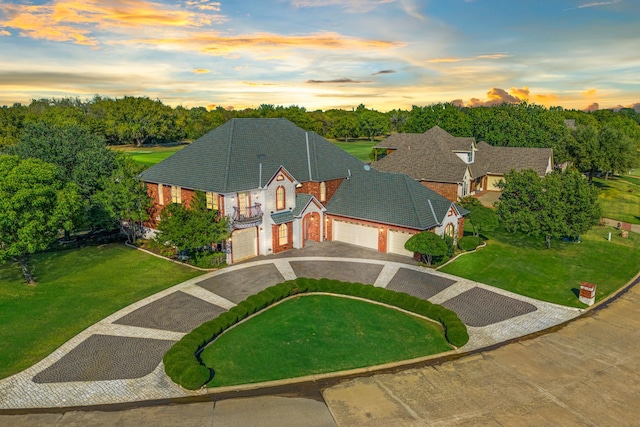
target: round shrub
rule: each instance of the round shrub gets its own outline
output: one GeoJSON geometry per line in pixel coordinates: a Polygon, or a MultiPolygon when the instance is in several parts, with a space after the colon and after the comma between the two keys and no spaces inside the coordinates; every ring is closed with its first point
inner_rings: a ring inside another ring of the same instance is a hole
{"type": "Polygon", "coordinates": [[[458,246],[460,250],[467,251],[475,250],[481,243],[482,241],[480,237],[474,236],[466,236],[461,238],[458,242],[458,246]]]}
{"type": "Polygon", "coordinates": [[[469,337],[468,332],[466,326],[460,321],[456,324],[449,324],[446,329],[445,334],[448,341],[453,345],[457,347],[460,347],[464,345],[469,341],[469,337]]]}
{"type": "Polygon", "coordinates": [[[181,385],[188,390],[195,390],[200,388],[212,379],[213,374],[212,370],[201,364],[197,363],[193,364],[190,364],[184,367],[178,378],[181,385]]]}

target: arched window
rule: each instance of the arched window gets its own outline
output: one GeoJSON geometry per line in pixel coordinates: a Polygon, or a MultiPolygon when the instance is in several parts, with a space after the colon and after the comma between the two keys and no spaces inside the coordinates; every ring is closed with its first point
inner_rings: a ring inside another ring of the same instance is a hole
{"type": "Polygon", "coordinates": [[[326,186],[325,182],[321,182],[320,185],[320,200],[321,202],[325,202],[326,200],[326,186]]]}
{"type": "Polygon", "coordinates": [[[453,224],[449,223],[445,228],[445,234],[450,237],[454,240],[455,228],[455,227],[453,224]]]}
{"type": "Polygon", "coordinates": [[[286,245],[288,242],[288,227],[286,223],[285,224],[281,224],[278,229],[278,238],[279,238],[278,242],[280,246],[286,245]]]}
{"type": "Polygon", "coordinates": [[[286,205],[286,200],[285,189],[283,186],[279,186],[276,190],[276,208],[277,210],[281,210],[285,209],[286,205]]]}

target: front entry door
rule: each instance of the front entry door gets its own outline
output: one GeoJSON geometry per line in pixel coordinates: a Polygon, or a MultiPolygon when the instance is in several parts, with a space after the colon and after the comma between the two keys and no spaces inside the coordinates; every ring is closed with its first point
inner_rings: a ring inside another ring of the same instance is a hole
{"type": "Polygon", "coordinates": [[[318,213],[308,213],[304,218],[303,230],[304,234],[304,240],[312,240],[318,242],[320,241],[320,219],[318,213]]]}

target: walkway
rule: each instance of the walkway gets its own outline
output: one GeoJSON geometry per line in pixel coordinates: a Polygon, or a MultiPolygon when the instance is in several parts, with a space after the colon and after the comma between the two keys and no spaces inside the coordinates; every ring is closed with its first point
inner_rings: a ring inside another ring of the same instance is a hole
{"type": "Polygon", "coordinates": [[[612,219],[606,218],[602,218],[602,220],[606,225],[614,227],[618,227],[622,230],[631,231],[640,234],[640,225],[636,224],[632,224],[612,219]]]}
{"type": "Polygon", "coordinates": [[[186,333],[203,322],[220,314],[251,295],[280,282],[298,277],[330,278],[345,281],[366,283],[408,293],[443,305],[455,311],[468,326],[471,341],[457,352],[482,348],[548,328],[578,316],[582,311],[535,300],[485,285],[416,266],[410,258],[385,255],[348,245],[328,242],[288,253],[288,257],[268,257],[233,266],[195,278],[140,301],[104,319],[70,340],[41,362],[14,376],[0,381],[0,409],[63,407],[108,404],[197,396],[208,391],[187,392],[166,378],[161,360],[165,352],[186,333]],[[345,258],[347,254],[364,258],[345,258]]]}

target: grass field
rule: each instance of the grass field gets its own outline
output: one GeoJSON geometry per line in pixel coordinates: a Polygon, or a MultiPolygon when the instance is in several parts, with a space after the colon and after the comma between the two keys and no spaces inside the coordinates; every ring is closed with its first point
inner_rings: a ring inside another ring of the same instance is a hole
{"type": "Polygon", "coordinates": [[[38,282],[36,286],[25,285],[19,267],[11,262],[0,266],[0,379],[14,374],[38,362],[68,340],[89,326],[118,310],[136,301],[196,276],[201,273],[124,246],[115,244],[102,246],[37,254],[33,258],[33,269],[38,282]]]}
{"type": "Polygon", "coordinates": [[[123,152],[129,156],[135,161],[147,167],[153,166],[186,146],[187,145],[177,145],[173,146],[155,146],[138,148],[129,146],[112,146],[112,149],[123,152]]]}
{"type": "Polygon", "coordinates": [[[595,184],[602,190],[599,198],[603,212],[603,217],[617,220],[634,224],[640,224],[640,171],[636,170],[629,175],[617,176],[612,177],[606,180],[601,178],[594,178],[595,184]]]}
{"type": "Polygon", "coordinates": [[[585,307],[577,299],[577,291],[583,280],[597,285],[596,302],[618,289],[636,275],[640,269],[640,235],[631,232],[628,239],[619,237],[619,231],[611,227],[596,226],[589,232],[581,236],[582,242],[578,244],[553,240],[551,249],[545,249],[544,239],[509,233],[504,230],[484,233],[488,236],[487,246],[472,253],[460,257],[452,263],[442,268],[441,271],[494,286],[537,299],[573,307],[585,307]],[[607,241],[608,232],[612,232],[612,241],[607,241]]]}
{"type": "Polygon", "coordinates": [[[351,142],[337,141],[333,140],[332,142],[337,146],[361,160],[365,162],[370,162],[369,156],[373,147],[380,141],[357,141],[351,142]]]}
{"type": "Polygon", "coordinates": [[[292,299],[271,308],[222,335],[200,355],[204,363],[216,372],[208,387],[251,383],[337,371],[374,365],[439,353],[451,350],[439,325],[399,311],[363,301],[329,296],[313,295],[292,299]]]}

